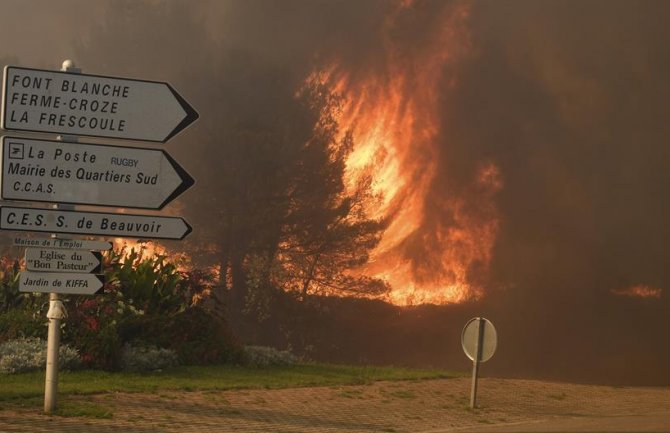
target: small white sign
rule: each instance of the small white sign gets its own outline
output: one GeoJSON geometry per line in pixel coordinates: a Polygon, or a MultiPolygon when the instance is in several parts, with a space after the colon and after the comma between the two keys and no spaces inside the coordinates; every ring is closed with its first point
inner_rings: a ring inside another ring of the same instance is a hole
{"type": "Polygon", "coordinates": [[[497,346],[497,333],[495,327],[487,318],[480,317],[469,320],[462,331],[462,347],[467,357],[474,361],[481,362],[486,362],[492,357],[496,350],[497,346]]]}
{"type": "Polygon", "coordinates": [[[2,156],[1,197],[8,200],[18,200],[155,209],[160,209],[193,185],[194,180],[166,151],[155,149],[61,142],[7,137],[2,137],[2,156]]]}
{"type": "Polygon", "coordinates": [[[4,71],[1,127],[8,130],[67,134],[162,142],[166,141],[198,118],[198,114],[168,83],[85,74],[76,74],[57,71],[7,66],[4,71]]]}
{"type": "Polygon", "coordinates": [[[59,293],[68,294],[91,295],[101,293],[104,285],[104,276],[93,274],[72,274],[56,273],[34,272],[21,272],[19,282],[19,291],[24,292],[59,293]]]}
{"type": "Polygon", "coordinates": [[[110,242],[72,239],[48,238],[31,238],[13,237],[13,246],[26,247],[57,248],[62,249],[79,249],[88,250],[103,251],[112,249],[112,245],[110,242]]]}
{"type": "Polygon", "coordinates": [[[98,273],[101,269],[101,253],[82,250],[72,250],[41,248],[27,248],[25,252],[26,270],[31,271],[47,272],[86,273],[98,273]]]}
{"type": "Polygon", "coordinates": [[[183,218],[143,215],[105,213],[101,212],[68,211],[7,206],[0,206],[0,229],[10,230],[107,236],[158,239],[182,239],[190,233],[192,229],[183,218]]]}

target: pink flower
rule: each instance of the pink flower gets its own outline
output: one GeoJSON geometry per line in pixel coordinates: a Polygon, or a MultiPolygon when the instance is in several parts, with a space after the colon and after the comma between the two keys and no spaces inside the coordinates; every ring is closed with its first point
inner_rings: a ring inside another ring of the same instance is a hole
{"type": "Polygon", "coordinates": [[[96,331],[98,330],[98,322],[95,318],[91,317],[84,317],[84,320],[88,326],[91,330],[96,331]]]}

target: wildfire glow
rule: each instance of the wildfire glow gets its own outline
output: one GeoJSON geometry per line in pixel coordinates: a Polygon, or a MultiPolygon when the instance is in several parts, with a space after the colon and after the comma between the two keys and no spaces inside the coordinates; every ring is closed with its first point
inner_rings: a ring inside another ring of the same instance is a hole
{"type": "Polygon", "coordinates": [[[636,285],[620,289],[612,290],[613,294],[621,296],[633,297],[642,298],[648,298],[659,299],[662,294],[662,289],[642,284],[638,284],[636,285]]]}
{"type": "Polygon", "coordinates": [[[153,241],[135,240],[124,238],[114,238],[113,243],[113,249],[116,251],[120,251],[125,257],[133,251],[133,250],[142,257],[147,258],[160,255],[167,256],[168,254],[167,249],[158,243],[153,241]]]}
{"type": "Polygon", "coordinates": [[[391,286],[390,302],[400,305],[460,302],[466,299],[479,297],[482,292],[479,282],[487,271],[498,227],[497,215],[492,198],[502,185],[499,169],[491,161],[482,161],[469,186],[464,189],[435,194],[435,182],[444,150],[437,141],[444,140],[446,126],[440,123],[441,87],[457,85],[456,78],[445,79],[445,72],[458,61],[468,49],[467,26],[469,4],[445,5],[439,27],[424,40],[422,46],[400,49],[394,37],[397,21],[411,19],[413,1],[401,1],[387,19],[386,24],[382,65],[372,65],[367,73],[352,74],[342,65],[335,63],[311,76],[329,85],[334,92],[343,95],[345,101],[338,119],[343,135],[349,130],[353,135],[355,146],[347,162],[346,181],[351,189],[367,176],[371,176],[373,197],[365,205],[368,217],[388,220],[388,225],[378,246],[372,253],[368,264],[351,272],[385,279],[391,286]]]}

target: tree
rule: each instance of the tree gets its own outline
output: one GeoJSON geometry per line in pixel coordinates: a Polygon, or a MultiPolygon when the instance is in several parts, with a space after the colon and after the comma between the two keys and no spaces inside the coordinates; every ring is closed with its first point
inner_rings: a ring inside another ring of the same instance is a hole
{"type": "Polygon", "coordinates": [[[98,65],[115,69],[109,71],[96,69],[94,73],[121,73],[140,78],[169,80],[201,114],[198,122],[170,142],[176,159],[191,172],[198,183],[170,208],[181,208],[195,228],[189,244],[195,261],[210,256],[220,265],[222,284],[229,292],[231,312],[243,311],[252,292],[284,289],[305,296],[315,293],[343,294],[358,293],[379,294],[387,288],[380,282],[348,275],[345,270],[367,261],[367,253],[378,241],[384,223],[367,219],[360,204],[369,192],[369,183],[348,192],[343,181],[345,162],[352,146],[351,136],[341,139],[334,115],[341,101],[325,87],[315,82],[304,83],[304,77],[294,72],[302,69],[276,63],[276,58],[263,58],[263,49],[255,51],[215,40],[197,18],[190,4],[178,2],[110,2],[106,22],[79,47],[78,56],[83,66],[98,65]]]}
{"type": "MultiPolygon", "coordinates": [[[[247,119],[241,119],[225,132],[229,142],[225,159],[231,172],[221,194],[217,195],[220,229],[220,264],[227,271],[233,309],[240,311],[248,307],[250,303],[267,305],[267,298],[261,295],[277,288],[298,293],[303,298],[314,293],[343,295],[354,294],[379,295],[389,289],[378,280],[349,275],[345,272],[368,261],[368,251],[378,243],[384,223],[367,219],[361,203],[370,194],[369,183],[362,183],[352,191],[347,191],[343,179],[346,160],[353,146],[351,136],[346,133],[341,141],[335,115],[342,100],[316,81],[305,83],[297,94],[288,84],[291,80],[273,79],[273,86],[264,92],[277,106],[267,111],[251,109],[247,119]]],[[[256,92],[244,91],[247,101],[256,92]]],[[[272,73],[272,68],[260,73],[272,73]]],[[[268,106],[259,100],[258,104],[268,106]]]]}
{"type": "Polygon", "coordinates": [[[345,272],[368,261],[368,252],[378,244],[383,226],[383,222],[367,219],[362,202],[371,198],[369,178],[348,192],[344,182],[345,163],[353,146],[352,136],[347,134],[338,142],[339,125],[336,120],[342,98],[331,93],[327,87],[317,82],[308,82],[300,94],[313,113],[318,113],[318,119],[313,129],[313,134],[305,145],[303,163],[298,164],[288,196],[290,201],[289,212],[285,222],[277,258],[284,272],[284,278],[277,283],[287,290],[298,292],[302,298],[312,293],[329,294],[355,294],[378,295],[388,290],[387,286],[378,280],[350,275],[345,272]]]}

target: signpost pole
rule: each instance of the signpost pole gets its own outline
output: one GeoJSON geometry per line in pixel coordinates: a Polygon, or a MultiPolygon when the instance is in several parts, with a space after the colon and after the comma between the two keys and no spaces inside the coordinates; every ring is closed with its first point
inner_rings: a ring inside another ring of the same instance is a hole
{"type": "MultiPolygon", "coordinates": [[[[44,409],[45,413],[51,413],[56,410],[57,402],[59,350],[60,342],[60,330],[61,320],[66,316],[64,306],[60,300],[58,293],[50,293],[50,307],[47,316],[49,320],[47,347],[47,356],[46,369],[44,409]]],[[[71,60],[65,60],[62,65],[61,71],[76,74],[81,72],[71,60]]],[[[77,138],[69,136],[58,136],[60,140],[68,142],[78,142],[77,138]]],[[[56,209],[61,209],[60,205],[55,205],[56,209]]],[[[51,236],[56,238],[56,235],[51,236]]]]}
{"type": "Polygon", "coordinates": [[[472,409],[476,408],[476,402],[477,386],[478,374],[481,357],[484,338],[484,333],[485,323],[480,316],[477,321],[478,323],[478,336],[476,345],[475,356],[473,360],[472,381],[471,389],[470,408],[472,409]]]}
{"type": "Polygon", "coordinates": [[[58,371],[61,319],[64,318],[64,309],[57,293],[50,293],[50,307],[46,317],[49,319],[48,333],[45,389],[44,412],[51,413],[55,410],[57,405],[58,371]]]}

